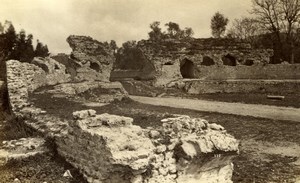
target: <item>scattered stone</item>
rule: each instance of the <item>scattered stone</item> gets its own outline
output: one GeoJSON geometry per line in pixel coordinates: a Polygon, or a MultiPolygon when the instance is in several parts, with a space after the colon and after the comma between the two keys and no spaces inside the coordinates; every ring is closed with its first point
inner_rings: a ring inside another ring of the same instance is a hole
{"type": "Polygon", "coordinates": [[[164,145],[159,145],[161,146],[156,147],[156,153],[160,154],[161,153],[165,152],[167,149],[168,148],[164,145]]]}
{"type": "Polygon", "coordinates": [[[14,183],[21,183],[21,181],[17,178],[15,178],[13,182],[14,183]]]}
{"type": "Polygon", "coordinates": [[[159,138],[160,134],[160,132],[156,130],[151,130],[149,133],[150,137],[154,139],[159,138]]]}
{"type": "Polygon", "coordinates": [[[63,175],[63,177],[72,178],[73,177],[70,171],[68,170],[67,169],[63,175]]]}
{"type": "Polygon", "coordinates": [[[211,125],[210,123],[208,127],[211,129],[216,130],[221,130],[219,131],[225,130],[223,129],[225,128],[220,125],[213,123],[211,125]]]}

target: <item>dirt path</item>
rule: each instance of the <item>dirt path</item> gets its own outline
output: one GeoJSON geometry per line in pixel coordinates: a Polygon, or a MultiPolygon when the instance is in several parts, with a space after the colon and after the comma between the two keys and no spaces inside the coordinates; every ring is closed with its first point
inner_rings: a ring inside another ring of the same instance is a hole
{"type": "Polygon", "coordinates": [[[175,98],[158,98],[135,96],[130,96],[130,98],[138,102],[159,106],[165,106],[177,108],[182,108],[200,111],[216,112],[221,113],[232,114],[246,116],[250,116],[266,118],[280,120],[286,120],[300,122],[300,108],[285,107],[281,107],[264,105],[245,104],[239,103],[233,103],[210,101],[189,99],[175,98]]]}

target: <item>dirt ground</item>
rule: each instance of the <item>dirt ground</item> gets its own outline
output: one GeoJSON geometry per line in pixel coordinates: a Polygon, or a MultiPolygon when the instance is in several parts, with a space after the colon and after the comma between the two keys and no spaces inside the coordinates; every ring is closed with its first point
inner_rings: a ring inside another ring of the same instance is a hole
{"type": "Polygon", "coordinates": [[[180,89],[170,88],[165,88],[153,87],[150,83],[138,81],[122,81],[121,83],[130,95],[143,96],[147,96],[151,97],[155,96],[159,96],[161,95],[165,97],[174,97],[174,96],[182,98],[195,99],[205,100],[212,101],[231,102],[235,102],[249,104],[257,104],[270,105],[287,107],[291,107],[300,108],[300,92],[291,94],[283,92],[281,93],[223,93],[201,94],[189,94],[180,89]],[[270,95],[278,95],[286,97],[281,100],[268,99],[267,96],[270,95]]]}
{"type": "MultiPolygon", "coordinates": [[[[56,152],[48,152],[44,154],[33,157],[31,157],[21,161],[12,161],[4,166],[0,166],[0,183],[7,183],[14,182],[15,179],[19,179],[23,183],[39,183],[43,182],[52,183],[86,183],[81,174],[79,174],[78,170],[73,167],[69,164],[62,158],[57,155],[56,152]],[[63,177],[63,174],[68,170],[71,172],[72,178],[63,177]]],[[[10,115],[8,109],[4,106],[0,106],[0,149],[2,145],[2,141],[12,140],[17,139],[29,137],[35,137],[39,135],[27,127],[25,127],[23,122],[15,119],[10,115]]],[[[48,145],[51,150],[52,145],[51,141],[48,145]]]]}
{"type": "Polygon", "coordinates": [[[150,97],[134,96],[130,96],[130,98],[138,102],[149,104],[157,106],[165,106],[178,108],[182,108],[200,111],[218,112],[219,113],[240,115],[243,116],[251,116],[271,119],[286,120],[295,121],[300,122],[300,108],[284,107],[266,105],[248,104],[238,103],[234,103],[215,101],[211,101],[196,99],[190,99],[174,97],[150,97]]]}
{"type": "Polygon", "coordinates": [[[300,166],[299,162],[300,154],[300,123],[296,122],[265,119],[250,117],[246,117],[235,115],[206,112],[202,112],[191,110],[175,108],[148,105],[135,102],[129,99],[119,102],[115,102],[109,105],[88,107],[83,103],[79,103],[61,98],[52,98],[47,94],[33,94],[31,98],[35,105],[42,108],[51,114],[57,115],[62,118],[71,119],[73,111],[90,108],[94,109],[99,113],[107,113],[128,116],[134,118],[134,124],[138,125],[144,128],[149,127],[155,127],[161,125],[160,120],[166,117],[170,117],[174,114],[182,114],[207,119],[209,122],[223,125],[228,132],[240,140],[240,155],[235,158],[233,163],[235,168],[233,176],[233,183],[241,182],[245,183],[254,182],[258,183],[273,182],[279,183],[284,182],[295,182],[299,181],[300,175],[300,166]]]}

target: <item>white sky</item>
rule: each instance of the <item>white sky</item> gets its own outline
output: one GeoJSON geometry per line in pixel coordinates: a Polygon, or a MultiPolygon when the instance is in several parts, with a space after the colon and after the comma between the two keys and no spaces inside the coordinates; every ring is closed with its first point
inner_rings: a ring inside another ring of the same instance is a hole
{"type": "Polygon", "coordinates": [[[48,45],[50,52],[55,53],[63,52],[68,54],[71,50],[66,41],[67,37],[72,34],[79,35],[88,35],[100,41],[105,41],[116,40],[119,45],[128,40],[133,40],[148,39],[149,25],[156,20],[161,22],[161,28],[166,23],[170,21],[178,23],[182,28],[191,26],[195,33],[194,37],[211,37],[210,24],[210,20],[214,13],[219,11],[231,20],[248,15],[248,12],[251,8],[251,0],[0,0],[0,20],[3,24],[5,20],[12,21],[18,32],[21,28],[25,29],[27,34],[31,33],[35,38],[48,45]]]}

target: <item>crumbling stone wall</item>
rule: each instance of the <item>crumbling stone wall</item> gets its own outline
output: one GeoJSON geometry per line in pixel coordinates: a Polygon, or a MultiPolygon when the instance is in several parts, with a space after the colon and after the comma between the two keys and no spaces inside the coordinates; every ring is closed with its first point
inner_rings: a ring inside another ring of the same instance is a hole
{"type": "Polygon", "coordinates": [[[102,43],[89,37],[83,36],[78,36],[72,35],[67,38],[67,41],[72,49],[71,58],[75,62],[76,66],[76,75],[75,80],[81,81],[85,80],[89,81],[96,80],[105,81],[109,81],[110,75],[114,61],[115,61],[114,51],[108,44],[102,43]]]}
{"type": "Polygon", "coordinates": [[[65,69],[63,65],[53,60],[48,58],[44,59],[39,58],[35,58],[33,62],[36,64],[24,63],[20,62],[16,60],[10,60],[6,62],[7,78],[7,86],[10,103],[12,111],[17,111],[17,109],[21,109],[25,106],[29,105],[27,101],[28,93],[33,91],[41,86],[57,84],[58,83],[69,82],[69,75],[65,73],[65,69]],[[57,65],[58,70],[54,68],[54,65],[57,65]],[[40,67],[41,65],[45,70],[40,67]]]}
{"type": "MultiPolygon", "coordinates": [[[[238,152],[238,141],[226,132],[222,126],[215,124],[209,124],[206,120],[184,116],[175,117],[162,120],[162,127],[159,129],[142,129],[138,126],[132,125],[133,118],[105,114],[97,115],[94,110],[86,110],[74,112],[74,121],[70,123],[69,131],[65,138],[61,138],[58,142],[58,151],[62,156],[66,157],[69,162],[80,169],[89,182],[120,182],[129,183],[142,182],[155,183],[162,182],[171,183],[187,181],[189,164],[193,162],[193,158],[199,158],[211,153],[221,153],[238,152]],[[181,177],[187,177],[183,180],[181,177]]],[[[229,174],[221,175],[221,168],[214,173],[221,176],[224,182],[232,182],[229,174]]],[[[226,164],[226,171],[222,168],[223,173],[227,171],[230,175],[233,169],[232,165],[226,164]]],[[[212,173],[203,171],[202,176],[212,173]]],[[[195,165],[200,167],[202,165],[195,165]]]]}
{"type": "MultiPolygon", "coordinates": [[[[184,78],[204,78],[206,73],[202,74],[201,70],[210,67],[218,68],[238,66],[256,67],[258,65],[264,65],[269,63],[270,58],[273,54],[272,50],[262,49],[252,49],[250,44],[232,39],[198,39],[174,40],[165,40],[158,42],[154,42],[147,40],[143,40],[137,43],[137,48],[141,50],[148,62],[146,62],[154,67],[147,67],[149,68],[153,68],[154,85],[163,86],[174,80],[184,78]],[[190,63],[189,65],[185,63],[190,63]]],[[[141,75],[145,72],[143,67],[141,75]]],[[[225,75],[222,79],[226,79],[225,75]]],[[[239,68],[235,69],[239,71],[239,68]]]]}
{"type": "Polygon", "coordinates": [[[210,93],[252,93],[285,94],[294,94],[292,93],[298,94],[300,90],[300,80],[281,80],[283,81],[277,80],[229,80],[225,81],[211,80],[212,81],[199,80],[195,81],[189,80],[183,82],[184,84],[184,90],[189,93],[193,94],[210,93]]]}
{"type": "Polygon", "coordinates": [[[242,79],[250,79],[255,80],[259,79],[264,80],[293,80],[300,79],[300,64],[266,64],[268,65],[245,66],[238,66],[234,67],[224,66],[206,66],[197,68],[198,78],[208,80],[219,80],[242,79]]]}

